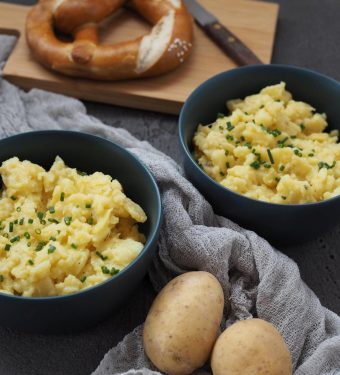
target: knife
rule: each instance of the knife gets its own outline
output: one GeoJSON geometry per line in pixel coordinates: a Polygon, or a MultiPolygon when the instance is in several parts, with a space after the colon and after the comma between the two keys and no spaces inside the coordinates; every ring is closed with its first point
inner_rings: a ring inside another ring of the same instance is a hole
{"type": "Polygon", "coordinates": [[[219,22],[219,21],[214,15],[210,13],[195,0],[185,0],[186,5],[190,13],[192,14],[196,21],[219,47],[232,59],[239,65],[264,64],[242,41],[229,30],[219,22]]]}

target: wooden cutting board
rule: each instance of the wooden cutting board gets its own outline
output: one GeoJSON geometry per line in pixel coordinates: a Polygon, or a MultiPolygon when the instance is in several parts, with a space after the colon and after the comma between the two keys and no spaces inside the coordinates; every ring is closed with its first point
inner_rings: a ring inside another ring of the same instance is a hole
{"type": "MultiPolygon", "coordinates": [[[[25,89],[38,88],[64,94],[85,100],[95,101],[123,106],[169,113],[178,114],[184,102],[188,96],[201,82],[218,73],[235,67],[234,63],[209,39],[199,27],[195,26],[194,47],[191,57],[184,64],[174,71],[160,77],[119,82],[102,82],[83,79],[71,78],[49,71],[36,62],[31,56],[25,38],[25,18],[31,7],[0,3],[0,33],[19,35],[17,43],[4,68],[4,77],[13,83],[25,89]]],[[[279,5],[249,0],[200,0],[201,4],[214,14],[243,41],[266,63],[270,63],[275,33],[279,5]]],[[[102,43],[114,42],[126,40],[136,37],[150,30],[150,26],[137,16],[127,10],[121,10],[100,33],[102,43]]]]}

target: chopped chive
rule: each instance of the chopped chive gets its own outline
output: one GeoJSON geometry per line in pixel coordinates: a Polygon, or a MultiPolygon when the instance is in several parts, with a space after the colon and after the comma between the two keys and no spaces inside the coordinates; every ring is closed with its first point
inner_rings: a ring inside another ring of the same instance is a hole
{"type": "Polygon", "coordinates": [[[40,221],[41,220],[44,218],[44,213],[42,212],[38,212],[37,215],[40,221]]]}
{"type": "Polygon", "coordinates": [[[57,233],[60,234],[62,232],[59,230],[57,230],[57,233]]]}
{"type": "Polygon", "coordinates": [[[9,251],[11,247],[11,245],[10,244],[6,244],[5,247],[5,251],[9,251]]]}
{"type": "Polygon", "coordinates": [[[277,144],[279,147],[283,148],[284,147],[284,143],[288,140],[288,137],[286,137],[283,139],[278,141],[277,144]]]}
{"type": "Polygon", "coordinates": [[[87,224],[92,225],[93,225],[94,222],[92,216],[90,219],[89,217],[86,221],[87,224]]]}
{"type": "Polygon", "coordinates": [[[260,109],[264,108],[265,107],[263,103],[259,108],[260,109]]]}
{"type": "Polygon", "coordinates": [[[9,198],[14,201],[17,200],[17,197],[13,195],[9,198]]]}
{"type": "Polygon", "coordinates": [[[226,164],[227,169],[228,168],[230,168],[230,163],[228,161],[226,164]]]}
{"type": "Polygon", "coordinates": [[[74,243],[72,243],[71,246],[73,249],[77,249],[77,245],[74,243]]]}
{"type": "Polygon", "coordinates": [[[110,270],[105,266],[102,266],[101,268],[103,273],[106,274],[110,274],[110,270]]]}
{"type": "Polygon", "coordinates": [[[56,241],[56,237],[52,236],[49,238],[49,240],[54,241],[56,241]]]}
{"type": "Polygon", "coordinates": [[[302,123],[299,125],[302,131],[305,129],[305,125],[302,123]]]}
{"type": "Polygon", "coordinates": [[[86,172],[82,171],[81,171],[77,169],[77,174],[81,176],[85,176],[88,174],[86,172]]]}
{"type": "Polygon", "coordinates": [[[302,157],[302,152],[301,154],[300,150],[296,149],[294,150],[294,154],[298,156],[298,157],[302,157]]]}
{"type": "Polygon", "coordinates": [[[330,169],[334,168],[336,164],[336,161],[333,161],[332,165],[329,165],[328,163],[321,161],[318,163],[319,169],[319,170],[323,168],[330,169]]]}
{"type": "Polygon", "coordinates": [[[41,234],[41,229],[37,228],[39,229],[35,229],[35,233],[37,234],[41,234]]]}
{"type": "Polygon", "coordinates": [[[87,203],[85,206],[85,208],[91,208],[92,206],[92,204],[91,203],[87,203]]]}
{"type": "Polygon", "coordinates": [[[96,251],[96,253],[95,253],[98,257],[104,261],[108,259],[108,257],[107,256],[103,256],[100,252],[96,251]]]}
{"type": "Polygon", "coordinates": [[[17,212],[20,212],[21,211],[21,207],[19,205],[16,209],[17,212]]]}
{"type": "Polygon", "coordinates": [[[243,145],[246,147],[250,149],[252,148],[250,147],[252,147],[250,142],[247,142],[243,145]]]}
{"type": "Polygon", "coordinates": [[[247,115],[249,115],[249,113],[247,112],[243,112],[247,115]]]}
{"type": "Polygon", "coordinates": [[[0,275],[0,282],[3,282],[4,280],[4,276],[2,275],[0,275]]]}
{"type": "Polygon", "coordinates": [[[2,235],[4,236],[2,237],[9,238],[9,234],[7,233],[3,233],[2,235]]]}
{"type": "Polygon", "coordinates": [[[279,167],[279,169],[281,172],[284,171],[285,167],[286,166],[282,165],[279,167]]]}
{"type": "Polygon", "coordinates": [[[36,247],[35,251],[37,251],[37,252],[42,250],[43,248],[43,247],[48,243],[44,241],[40,241],[36,247]]]}
{"type": "Polygon", "coordinates": [[[13,232],[14,224],[15,223],[11,222],[9,224],[9,232],[13,232]]]}
{"type": "Polygon", "coordinates": [[[30,247],[31,246],[31,242],[27,242],[27,247],[30,247]]]}
{"type": "Polygon", "coordinates": [[[48,249],[48,254],[49,254],[53,253],[56,249],[57,248],[53,245],[50,245],[48,249]]]}
{"type": "Polygon", "coordinates": [[[235,128],[229,120],[227,123],[227,130],[230,131],[234,129],[235,128]]]}
{"type": "Polygon", "coordinates": [[[14,224],[18,224],[18,220],[14,220],[13,224],[14,222],[14,224]]]}
{"type": "Polygon", "coordinates": [[[65,193],[63,192],[61,192],[60,197],[60,201],[64,201],[65,197],[65,193]]]}
{"type": "Polygon", "coordinates": [[[270,161],[272,165],[273,163],[274,165],[274,160],[270,149],[267,149],[267,153],[270,161]]]}
{"type": "Polygon", "coordinates": [[[281,100],[280,99],[276,99],[275,102],[281,102],[281,100]]]}
{"type": "Polygon", "coordinates": [[[85,275],[81,277],[80,280],[83,284],[87,278],[87,275],[86,277],[85,275]]]}
{"type": "Polygon", "coordinates": [[[310,157],[314,157],[314,154],[313,153],[309,153],[308,156],[310,157]]]}
{"type": "Polygon", "coordinates": [[[245,141],[245,137],[243,136],[241,136],[240,139],[240,141],[243,141],[241,142],[245,141]]]}
{"type": "Polygon", "coordinates": [[[17,242],[20,240],[20,236],[18,235],[10,239],[11,244],[12,243],[17,242]]]}
{"type": "Polygon", "coordinates": [[[259,169],[260,167],[260,162],[256,160],[257,161],[252,162],[250,165],[251,167],[255,169],[259,169]]]}
{"type": "Polygon", "coordinates": [[[111,276],[113,276],[119,273],[120,271],[121,270],[114,268],[116,267],[112,267],[110,272],[111,276]]]}
{"type": "Polygon", "coordinates": [[[227,140],[233,141],[234,139],[234,137],[233,136],[228,134],[226,137],[227,140]]]}
{"type": "Polygon", "coordinates": [[[53,218],[48,218],[48,220],[49,222],[58,224],[59,222],[57,219],[53,218]]]}
{"type": "Polygon", "coordinates": [[[42,219],[44,220],[40,220],[40,222],[43,226],[44,225],[46,224],[46,220],[42,219]]]}
{"type": "Polygon", "coordinates": [[[220,125],[219,128],[221,130],[223,130],[223,126],[220,125]]]}
{"type": "Polygon", "coordinates": [[[49,207],[48,210],[51,214],[55,213],[55,208],[53,207],[49,207]]]}
{"type": "Polygon", "coordinates": [[[291,139],[296,139],[298,137],[295,135],[290,136],[291,139]]]}
{"type": "Polygon", "coordinates": [[[19,222],[20,225],[23,225],[24,223],[24,218],[21,218],[19,222]]]}
{"type": "Polygon", "coordinates": [[[26,239],[30,239],[31,236],[30,235],[27,231],[26,233],[25,231],[24,236],[26,239]]]}
{"type": "Polygon", "coordinates": [[[32,259],[29,259],[27,262],[27,264],[32,265],[34,265],[34,263],[32,259]]]}
{"type": "Polygon", "coordinates": [[[64,220],[65,224],[68,226],[71,224],[72,218],[73,217],[67,216],[69,217],[65,217],[64,220]]]}
{"type": "Polygon", "coordinates": [[[217,118],[224,118],[225,116],[226,115],[220,112],[217,113],[217,118]]]}
{"type": "Polygon", "coordinates": [[[281,196],[282,199],[285,200],[288,198],[285,196],[281,196]]]}
{"type": "Polygon", "coordinates": [[[31,224],[33,224],[34,220],[30,218],[29,220],[28,218],[28,223],[31,224]]]}
{"type": "Polygon", "coordinates": [[[271,168],[271,164],[267,163],[266,162],[263,166],[268,169],[271,168]]]}

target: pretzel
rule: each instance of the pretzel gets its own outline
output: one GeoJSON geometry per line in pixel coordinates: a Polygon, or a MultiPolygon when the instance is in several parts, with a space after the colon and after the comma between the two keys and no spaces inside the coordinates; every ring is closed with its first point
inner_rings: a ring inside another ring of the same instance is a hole
{"type": "Polygon", "coordinates": [[[40,0],[27,16],[26,29],[26,36],[28,44],[35,58],[46,67],[67,75],[106,80],[117,80],[142,77],[147,77],[159,75],[174,69],[186,60],[190,53],[192,46],[192,19],[181,0],[40,0]],[[102,20],[123,6],[129,6],[154,26],[149,34],[140,37],[134,40],[108,45],[99,45],[98,40],[98,25],[102,20]],[[54,27],[60,32],[73,35],[73,42],[65,42],[57,38],[54,32],[54,27]]]}

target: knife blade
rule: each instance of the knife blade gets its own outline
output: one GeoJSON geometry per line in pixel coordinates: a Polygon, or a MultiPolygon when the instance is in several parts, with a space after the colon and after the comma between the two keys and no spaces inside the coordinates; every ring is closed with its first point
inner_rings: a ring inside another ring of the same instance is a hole
{"type": "Polygon", "coordinates": [[[190,13],[192,14],[196,21],[217,45],[232,59],[238,64],[240,65],[263,64],[263,62],[257,57],[255,53],[248,48],[240,39],[223,25],[220,22],[214,15],[209,12],[195,0],[185,0],[185,3],[190,13]]]}

